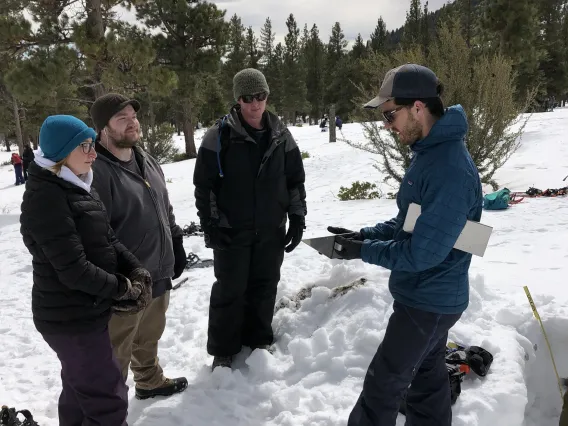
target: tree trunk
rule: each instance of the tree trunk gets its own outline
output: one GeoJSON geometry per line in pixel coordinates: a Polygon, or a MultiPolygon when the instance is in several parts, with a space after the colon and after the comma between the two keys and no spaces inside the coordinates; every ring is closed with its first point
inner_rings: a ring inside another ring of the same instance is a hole
{"type": "Polygon", "coordinates": [[[7,150],[7,152],[10,152],[11,151],[10,142],[8,138],[5,138],[4,140],[7,150]]]}
{"type": "Polygon", "coordinates": [[[329,142],[331,143],[336,142],[336,133],[335,112],[335,105],[331,105],[329,112],[329,142]]]}
{"type": "Polygon", "coordinates": [[[104,47],[97,55],[94,59],[95,63],[92,76],[93,80],[93,89],[95,99],[105,94],[106,90],[101,81],[104,68],[104,63],[106,56],[106,49],[104,37],[105,29],[102,12],[102,4],[101,0],[86,0],[87,19],[86,23],[86,27],[89,40],[104,47]]]}
{"type": "Polygon", "coordinates": [[[19,153],[20,157],[23,153],[23,141],[22,130],[20,120],[19,110],[17,101],[15,97],[13,97],[13,109],[14,119],[16,127],[16,134],[19,153]]]}
{"type": "Polygon", "coordinates": [[[186,153],[189,159],[197,157],[197,153],[195,145],[194,136],[194,128],[192,122],[192,104],[190,100],[185,100],[183,107],[183,125],[184,137],[185,141],[186,153]]]}
{"type": "Polygon", "coordinates": [[[149,104],[148,111],[150,128],[152,132],[155,132],[156,130],[155,116],[152,99],[150,95],[148,99],[149,100],[149,104]]]}

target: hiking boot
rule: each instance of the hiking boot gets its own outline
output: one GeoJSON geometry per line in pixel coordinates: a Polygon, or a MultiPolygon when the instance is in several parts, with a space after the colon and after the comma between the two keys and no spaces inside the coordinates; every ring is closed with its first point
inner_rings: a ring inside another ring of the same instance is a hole
{"type": "Polygon", "coordinates": [[[212,365],[212,370],[213,370],[217,367],[224,367],[231,368],[232,362],[232,356],[215,356],[212,365]]]}
{"type": "Polygon", "coordinates": [[[253,352],[255,349],[259,349],[268,351],[269,353],[273,354],[275,349],[272,345],[268,345],[267,344],[263,345],[255,345],[250,347],[253,352]]]}
{"type": "Polygon", "coordinates": [[[149,398],[153,398],[157,396],[163,396],[167,397],[183,391],[188,387],[188,381],[184,376],[179,378],[171,379],[166,379],[165,383],[161,387],[149,390],[147,390],[136,388],[135,391],[135,395],[137,399],[142,400],[149,398]]]}

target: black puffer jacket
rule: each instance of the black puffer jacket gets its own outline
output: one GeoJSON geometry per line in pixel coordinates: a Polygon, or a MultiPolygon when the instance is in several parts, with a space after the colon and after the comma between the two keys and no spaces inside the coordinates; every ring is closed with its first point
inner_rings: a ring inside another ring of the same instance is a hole
{"type": "Polygon", "coordinates": [[[126,291],[124,282],[118,279],[115,272],[127,276],[136,268],[141,267],[137,259],[116,239],[108,221],[105,210],[93,188],[90,193],[58,177],[32,162],[21,208],[21,231],[24,243],[32,255],[33,272],[32,307],[34,322],[39,332],[46,333],[73,333],[105,327],[108,323],[112,298],[126,291]]]}
{"type": "Polygon", "coordinates": [[[307,213],[304,169],[300,151],[291,133],[273,113],[265,112],[265,124],[270,134],[270,141],[263,157],[257,143],[247,132],[241,121],[238,107],[234,107],[223,123],[219,132],[221,121],[211,128],[205,135],[199,150],[194,172],[195,198],[199,216],[202,222],[215,221],[222,227],[246,229],[276,228],[285,225],[287,215],[297,215],[303,219],[307,213]],[[222,169],[223,177],[219,176],[222,169]]]}

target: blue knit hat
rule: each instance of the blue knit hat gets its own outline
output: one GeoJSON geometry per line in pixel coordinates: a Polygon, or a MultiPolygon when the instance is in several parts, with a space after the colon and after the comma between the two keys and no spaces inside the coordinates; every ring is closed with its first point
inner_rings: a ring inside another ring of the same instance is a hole
{"type": "Polygon", "coordinates": [[[95,131],[78,118],[68,115],[54,115],[46,118],[40,130],[39,141],[39,145],[43,153],[44,157],[52,161],[57,162],[65,158],[78,146],[89,137],[94,141],[96,137],[95,131]]]}

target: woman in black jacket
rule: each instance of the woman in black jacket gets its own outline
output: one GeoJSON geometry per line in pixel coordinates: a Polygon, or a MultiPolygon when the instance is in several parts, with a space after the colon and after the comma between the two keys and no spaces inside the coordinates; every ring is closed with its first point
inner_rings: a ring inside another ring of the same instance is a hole
{"type": "Polygon", "coordinates": [[[21,208],[21,231],[25,244],[32,256],[33,271],[32,306],[34,325],[61,361],[62,392],[59,401],[59,426],[95,425],[114,426],[126,426],[128,402],[126,386],[118,364],[114,357],[108,333],[108,322],[112,311],[122,314],[134,313],[145,307],[151,297],[151,278],[135,257],[114,236],[103,206],[91,185],[92,179],[91,163],[97,158],[94,148],[95,132],[73,116],[51,116],[46,119],[40,130],[40,147],[29,169],[29,176],[21,208]]]}

